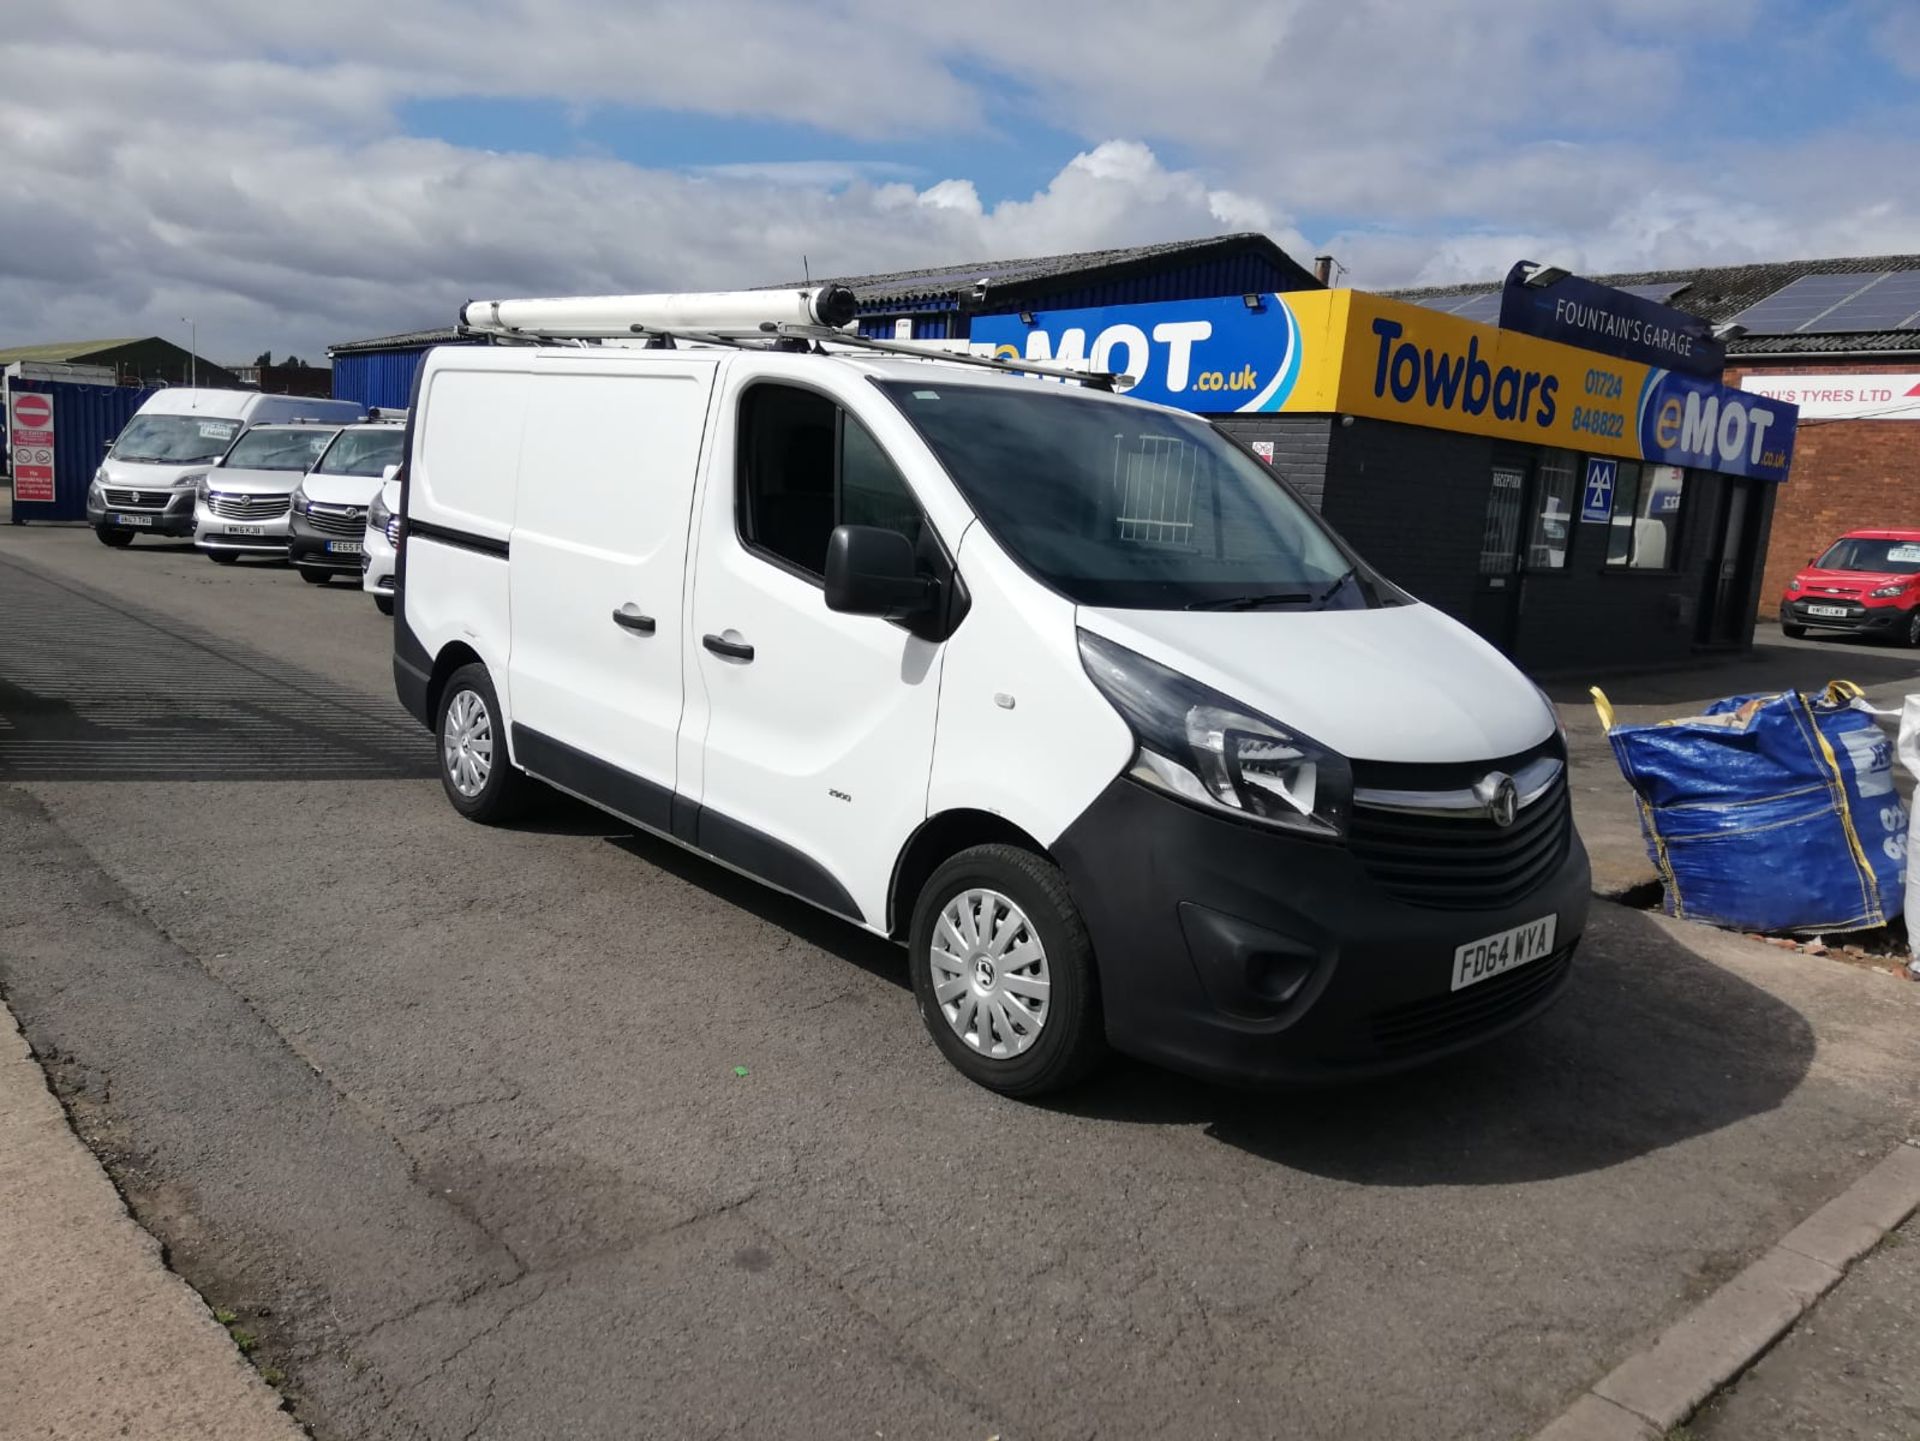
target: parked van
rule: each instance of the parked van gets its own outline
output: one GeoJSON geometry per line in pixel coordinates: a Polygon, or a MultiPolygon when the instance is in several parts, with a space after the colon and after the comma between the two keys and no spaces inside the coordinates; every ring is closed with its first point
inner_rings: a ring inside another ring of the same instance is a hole
{"type": "Polygon", "coordinates": [[[1083,1076],[1108,1046],[1201,1076],[1265,1082],[1375,1075],[1454,1051],[1526,1021],[1562,990],[1588,910],[1589,866],[1570,819],[1564,737],[1544,695],[1484,640],[1398,588],[1347,547],[1273,470],[1200,419],[1083,385],[1002,372],[1034,365],[905,357],[830,329],[851,318],[850,298],[770,295],[644,298],[469,305],[466,323],[515,338],[645,337],[654,347],[531,344],[436,348],[422,364],[402,485],[394,676],[405,706],[434,732],[446,796],[472,820],[506,821],[539,780],[906,946],[917,1005],[939,1050],[972,1080],[1007,1094],[1035,1095],[1083,1076]]]}
{"type": "Polygon", "coordinates": [[[305,581],[325,585],[334,574],[361,575],[368,511],[389,474],[397,469],[405,436],[401,422],[385,419],[342,428],[291,495],[289,557],[305,581]]]}
{"type": "Polygon", "coordinates": [[[87,517],[103,544],[125,547],[140,533],[183,538],[194,534],[194,478],[219,459],[247,425],[305,419],[345,423],[365,417],[365,408],[356,402],[263,394],[250,391],[180,387],[160,389],[143,404],[112,443],[87,492],[87,517]]]}
{"type": "Polygon", "coordinates": [[[248,427],[213,467],[192,477],[195,490],[195,546],[216,563],[232,564],[245,554],[284,560],[290,552],[292,499],[307,474],[332,445],[341,428],[335,425],[305,424],[257,424],[248,427]]]}

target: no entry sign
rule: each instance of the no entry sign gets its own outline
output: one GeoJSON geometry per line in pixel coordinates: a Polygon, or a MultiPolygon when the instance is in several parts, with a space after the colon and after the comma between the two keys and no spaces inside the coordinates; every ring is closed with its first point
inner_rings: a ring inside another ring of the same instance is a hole
{"type": "Polygon", "coordinates": [[[43,394],[21,391],[10,391],[9,437],[13,482],[13,499],[17,502],[53,502],[55,498],[54,462],[55,452],[55,420],[50,398],[43,394]]]}

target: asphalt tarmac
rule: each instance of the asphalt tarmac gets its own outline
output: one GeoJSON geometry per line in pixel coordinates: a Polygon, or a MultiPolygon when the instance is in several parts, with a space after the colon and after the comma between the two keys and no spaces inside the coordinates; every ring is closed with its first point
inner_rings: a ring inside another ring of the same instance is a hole
{"type": "Polygon", "coordinates": [[[88,1140],[187,1281],[246,1320],[299,1415],[321,1438],[604,1437],[1523,1437],[1912,1132],[1920,1112],[1920,986],[1600,903],[1565,999],[1535,1026],[1468,1056],[1388,1083],[1270,1095],[1223,1090],[1123,1062],[1051,1105],[1012,1103],[970,1086],[941,1060],[915,1015],[900,951],[569,801],[509,831],[462,822],[440,794],[428,738],[391,699],[387,624],[358,590],[146,542],[111,553],[84,530],[0,526],[0,988],[88,1140]]]}

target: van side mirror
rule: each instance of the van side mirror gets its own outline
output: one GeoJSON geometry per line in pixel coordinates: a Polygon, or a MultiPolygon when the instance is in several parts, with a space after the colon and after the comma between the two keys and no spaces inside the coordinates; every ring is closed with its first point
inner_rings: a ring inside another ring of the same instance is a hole
{"type": "Polygon", "coordinates": [[[929,611],[938,594],[938,583],[918,572],[913,544],[899,532],[872,526],[840,525],[832,531],[827,552],[824,582],[826,605],[836,612],[878,616],[891,620],[905,620],[929,611]]]}
{"type": "Polygon", "coordinates": [[[398,474],[401,467],[397,464],[389,464],[382,468],[381,479],[383,485],[387,482],[392,481],[398,474]]]}

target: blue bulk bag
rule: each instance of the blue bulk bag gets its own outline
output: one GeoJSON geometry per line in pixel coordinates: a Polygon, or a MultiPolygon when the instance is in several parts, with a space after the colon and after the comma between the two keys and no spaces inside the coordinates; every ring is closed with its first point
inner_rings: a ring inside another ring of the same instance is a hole
{"type": "Polygon", "coordinates": [[[1648,854],[1663,880],[1668,915],[1755,931],[1842,931],[1876,926],[1901,913],[1904,897],[1906,811],[1894,789],[1891,743],[1868,712],[1858,687],[1838,680],[1817,697],[1794,692],[1731,698],[1712,704],[1702,715],[1648,725],[1614,725],[1611,705],[1597,687],[1592,694],[1621,770],[1636,795],[1648,854]]]}

